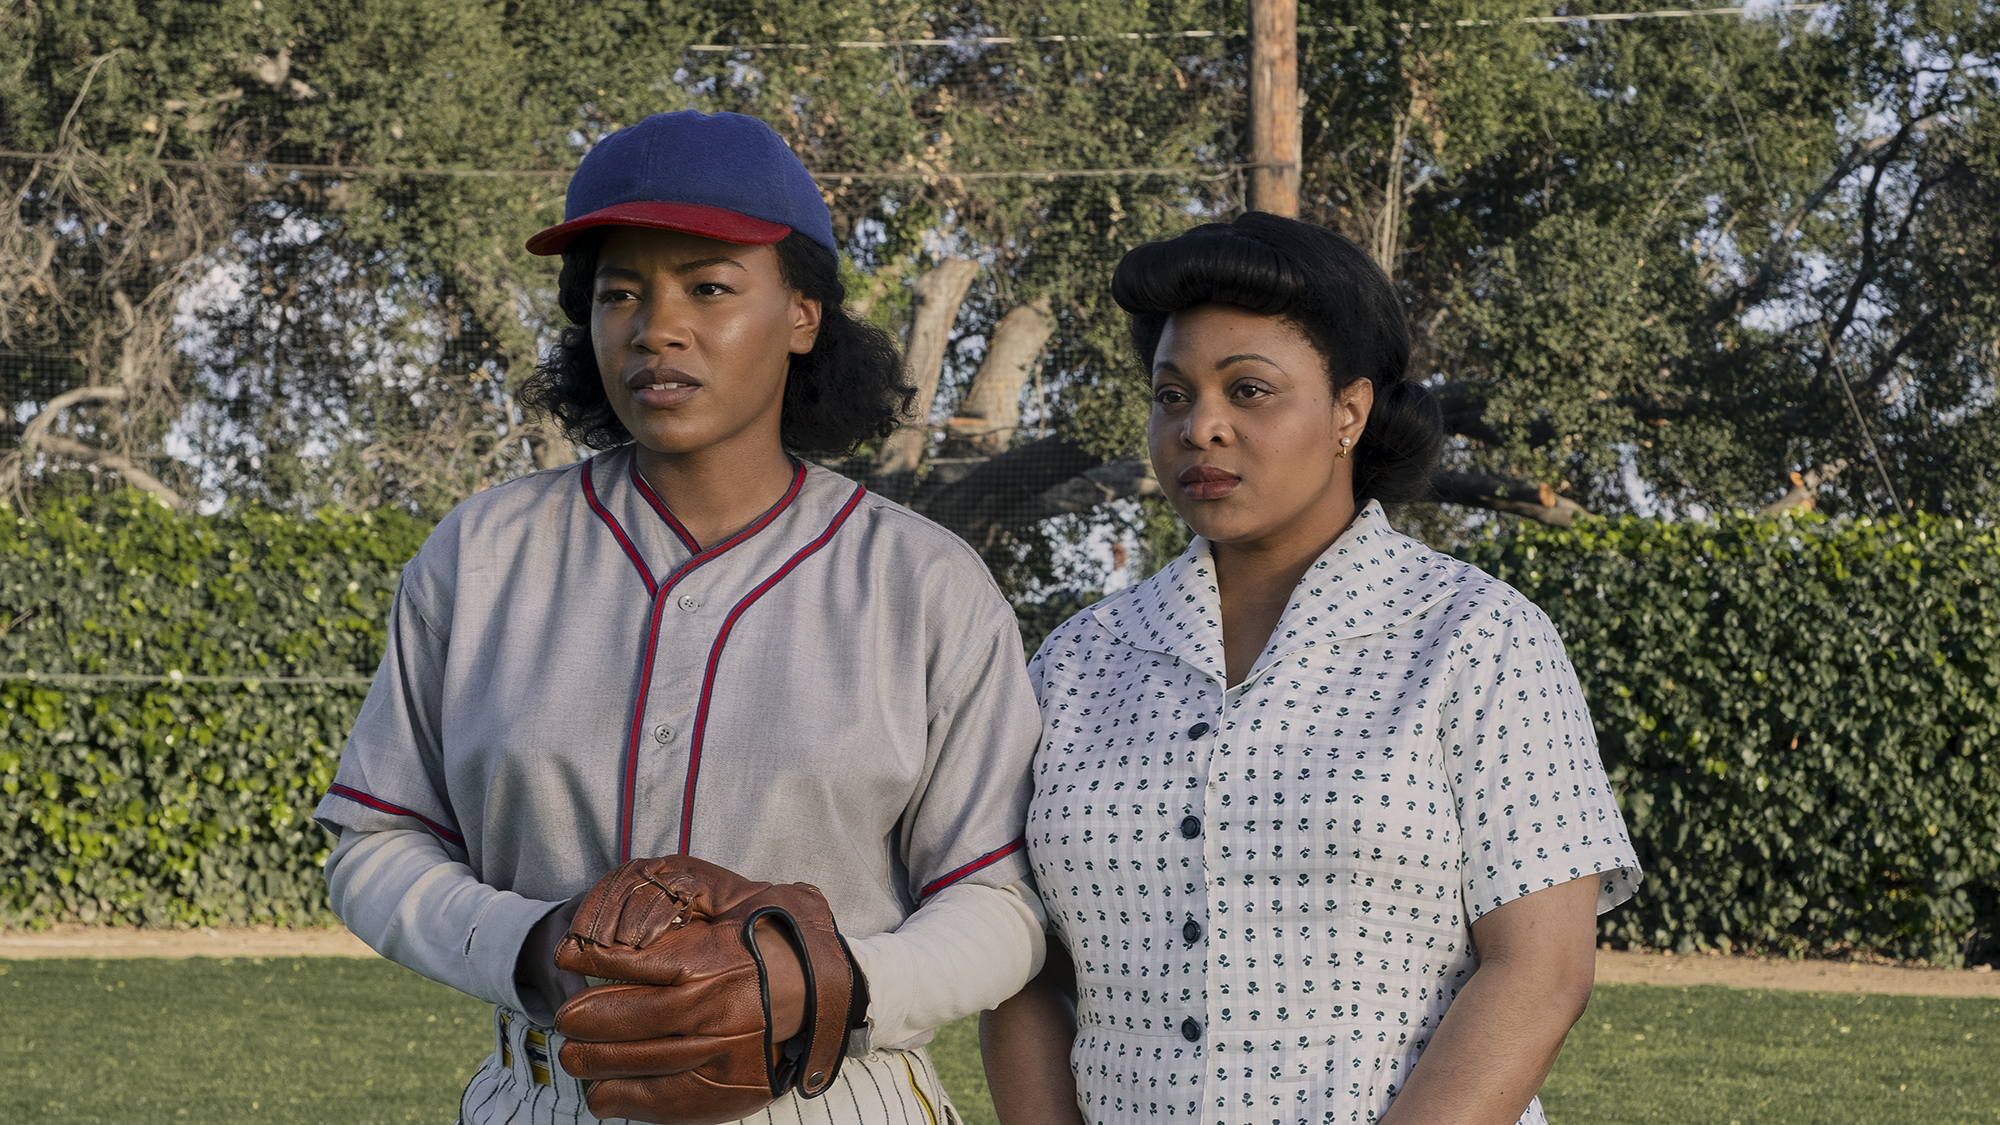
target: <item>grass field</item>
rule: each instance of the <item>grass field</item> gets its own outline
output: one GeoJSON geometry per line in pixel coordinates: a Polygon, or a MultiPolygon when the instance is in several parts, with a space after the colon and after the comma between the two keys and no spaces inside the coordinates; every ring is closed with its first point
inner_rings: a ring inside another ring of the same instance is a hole
{"type": "MultiPolygon", "coordinates": [[[[488,1008],[385,962],[347,959],[199,959],[0,961],[0,1122],[149,1123],[323,1122],[332,1125],[419,1122],[447,1125],[459,1090],[489,1048],[488,1008]]],[[[1680,1125],[2000,1123],[2000,1001],[1609,985],[1599,987],[1543,1093],[1555,1125],[1656,1122],[1680,1125]]],[[[993,1125],[970,1020],[947,1028],[933,1051],[968,1125],[993,1125]]]]}

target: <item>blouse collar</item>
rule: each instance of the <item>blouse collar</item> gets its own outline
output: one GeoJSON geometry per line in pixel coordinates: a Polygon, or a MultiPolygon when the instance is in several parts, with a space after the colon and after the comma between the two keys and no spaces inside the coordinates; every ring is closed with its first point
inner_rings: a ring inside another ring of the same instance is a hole
{"type": "MultiPolygon", "coordinates": [[[[1305,572],[1257,664],[1258,669],[1285,654],[1383,632],[1438,605],[1453,585],[1451,559],[1394,530],[1378,502],[1370,500],[1347,529],[1305,572]]],[[[1097,604],[1091,612],[1109,630],[1136,648],[1159,652],[1225,677],[1219,603],[1211,544],[1198,536],[1184,553],[1157,574],[1097,604]]]]}

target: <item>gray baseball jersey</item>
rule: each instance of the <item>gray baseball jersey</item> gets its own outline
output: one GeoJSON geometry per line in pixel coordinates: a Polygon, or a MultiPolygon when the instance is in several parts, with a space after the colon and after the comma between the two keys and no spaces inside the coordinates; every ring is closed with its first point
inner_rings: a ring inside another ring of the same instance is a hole
{"type": "Polygon", "coordinates": [[[1035,917],[1012,885],[1023,880],[1028,767],[1041,728],[1012,613],[976,555],[952,534],[822,468],[801,465],[781,502],[726,542],[700,547],[619,450],[573,467],[534,474],[473,497],[446,517],[405,571],[390,622],[389,648],[317,818],[342,836],[329,870],[336,905],[355,932],[392,958],[516,1013],[536,1008],[512,980],[519,949],[534,924],[626,858],[691,853],[755,879],[810,882],[822,888],[871,983],[871,1015],[894,1012],[899,1036],[1010,995],[1040,958],[1035,917]],[[961,1012],[926,1004],[901,977],[926,962],[939,974],[963,973],[970,953],[985,984],[961,1012]],[[978,950],[947,948],[962,931],[978,950]]]}

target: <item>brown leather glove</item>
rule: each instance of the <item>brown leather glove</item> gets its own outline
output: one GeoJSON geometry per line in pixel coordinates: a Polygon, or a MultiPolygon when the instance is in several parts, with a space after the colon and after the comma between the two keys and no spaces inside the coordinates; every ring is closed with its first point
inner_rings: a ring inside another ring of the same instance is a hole
{"type": "Polygon", "coordinates": [[[583,900],[554,958],[561,969],[585,975],[596,985],[571,997],[557,1013],[557,1028],[568,1040],[560,1050],[563,1068],[589,1083],[586,1100],[593,1115],[672,1125],[717,1125],[747,1117],[794,1089],[807,1099],[824,1093],[837,1078],[855,998],[855,970],[823,894],[810,885],[755,882],[693,856],[674,856],[629,861],[604,876],[583,900]],[[788,955],[784,950],[758,950],[755,931],[760,920],[787,936],[805,973],[806,1001],[801,1031],[789,1041],[774,1041],[765,954],[788,955]]]}

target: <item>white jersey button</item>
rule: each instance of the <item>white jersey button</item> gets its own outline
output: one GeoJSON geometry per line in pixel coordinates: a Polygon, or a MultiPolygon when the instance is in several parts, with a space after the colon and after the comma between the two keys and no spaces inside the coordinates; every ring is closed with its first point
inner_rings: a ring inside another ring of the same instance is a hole
{"type": "Polygon", "coordinates": [[[662,724],[655,727],[653,732],[656,742],[664,745],[672,739],[673,731],[669,725],[662,724]]]}
{"type": "Polygon", "coordinates": [[[700,602],[692,595],[682,595],[678,600],[677,604],[681,610],[691,612],[698,608],[700,602]]]}

